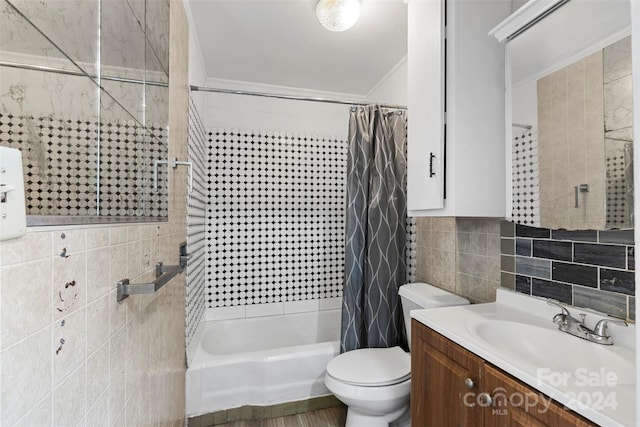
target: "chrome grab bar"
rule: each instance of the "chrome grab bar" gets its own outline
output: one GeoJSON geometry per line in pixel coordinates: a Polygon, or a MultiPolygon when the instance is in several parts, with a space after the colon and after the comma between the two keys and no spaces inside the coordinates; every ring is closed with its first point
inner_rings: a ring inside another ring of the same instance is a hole
{"type": "Polygon", "coordinates": [[[180,244],[180,263],[177,265],[165,266],[161,261],[156,264],[155,274],[156,278],[153,282],[145,283],[139,283],[131,284],[128,278],[123,279],[117,282],[117,301],[120,302],[127,298],[129,295],[154,293],[165,285],[186,268],[189,257],[186,253],[186,243],[180,244]]]}
{"type": "Polygon", "coordinates": [[[176,157],[172,157],[168,160],[155,160],[153,164],[153,187],[154,191],[158,191],[158,166],[162,164],[166,164],[170,166],[174,169],[181,165],[185,165],[189,167],[188,174],[188,192],[192,194],[193,188],[193,165],[191,161],[178,161],[176,157]]]}

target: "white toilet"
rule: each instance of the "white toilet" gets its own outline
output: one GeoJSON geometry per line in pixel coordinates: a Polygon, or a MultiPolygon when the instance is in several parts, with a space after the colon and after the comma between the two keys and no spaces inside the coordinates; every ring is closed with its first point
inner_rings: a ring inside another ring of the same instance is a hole
{"type": "MultiPolygon", "coordinates": [[[[346,427],[386,427],[392,424],[396,426],[410,426],[409,401],[411,385],[410,375],[410,354],[397,347],[360,349],[344,353],[331,360],[327,366],[325,378],[325,385],[337,398],[348,406],[346,427]]],[[[410,345],[410,310],[432,308],[469,304],[468,300],[424,283],[412,283],[400,286],[399,293],[401,298],[405,323],[410,345]]]]}

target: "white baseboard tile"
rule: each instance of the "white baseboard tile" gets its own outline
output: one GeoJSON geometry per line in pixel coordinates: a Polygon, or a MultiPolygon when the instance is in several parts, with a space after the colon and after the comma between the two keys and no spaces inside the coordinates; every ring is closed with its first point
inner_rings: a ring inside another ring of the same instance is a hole
{"type": "Polygon", "coordinates": [[[319,300],[319,310],[323,310],[340,309],[342,308],[342,297],[336,297],[332,298],[327,298],[319,300]]]}

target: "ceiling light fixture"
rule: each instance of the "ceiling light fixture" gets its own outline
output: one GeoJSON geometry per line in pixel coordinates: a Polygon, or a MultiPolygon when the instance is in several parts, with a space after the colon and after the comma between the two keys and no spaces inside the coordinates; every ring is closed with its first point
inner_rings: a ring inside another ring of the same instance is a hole
{"type": "Polygon", "coordinates": [[[359,0],[319,0],[316,7],[316,14],[320,23],[327,29],[331,31],[338,32],[344,31],[352,27],[358,19],[360,11],[360,4],[359,0]]]}

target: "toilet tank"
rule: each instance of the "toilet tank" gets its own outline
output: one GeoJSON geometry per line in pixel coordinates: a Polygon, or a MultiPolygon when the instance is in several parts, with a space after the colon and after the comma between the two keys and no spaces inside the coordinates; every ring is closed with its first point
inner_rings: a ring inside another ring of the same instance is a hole
{"type": "Polygon", "coordinates": [[[411,324],[410,311],[417,309],[426,309],[450,306],[466,305],[470,303],[468,300],[444,290],[425,283],[410,283],[404,285],[399,288],[405,324],[409,346],[411,349],[411,324]]]}

